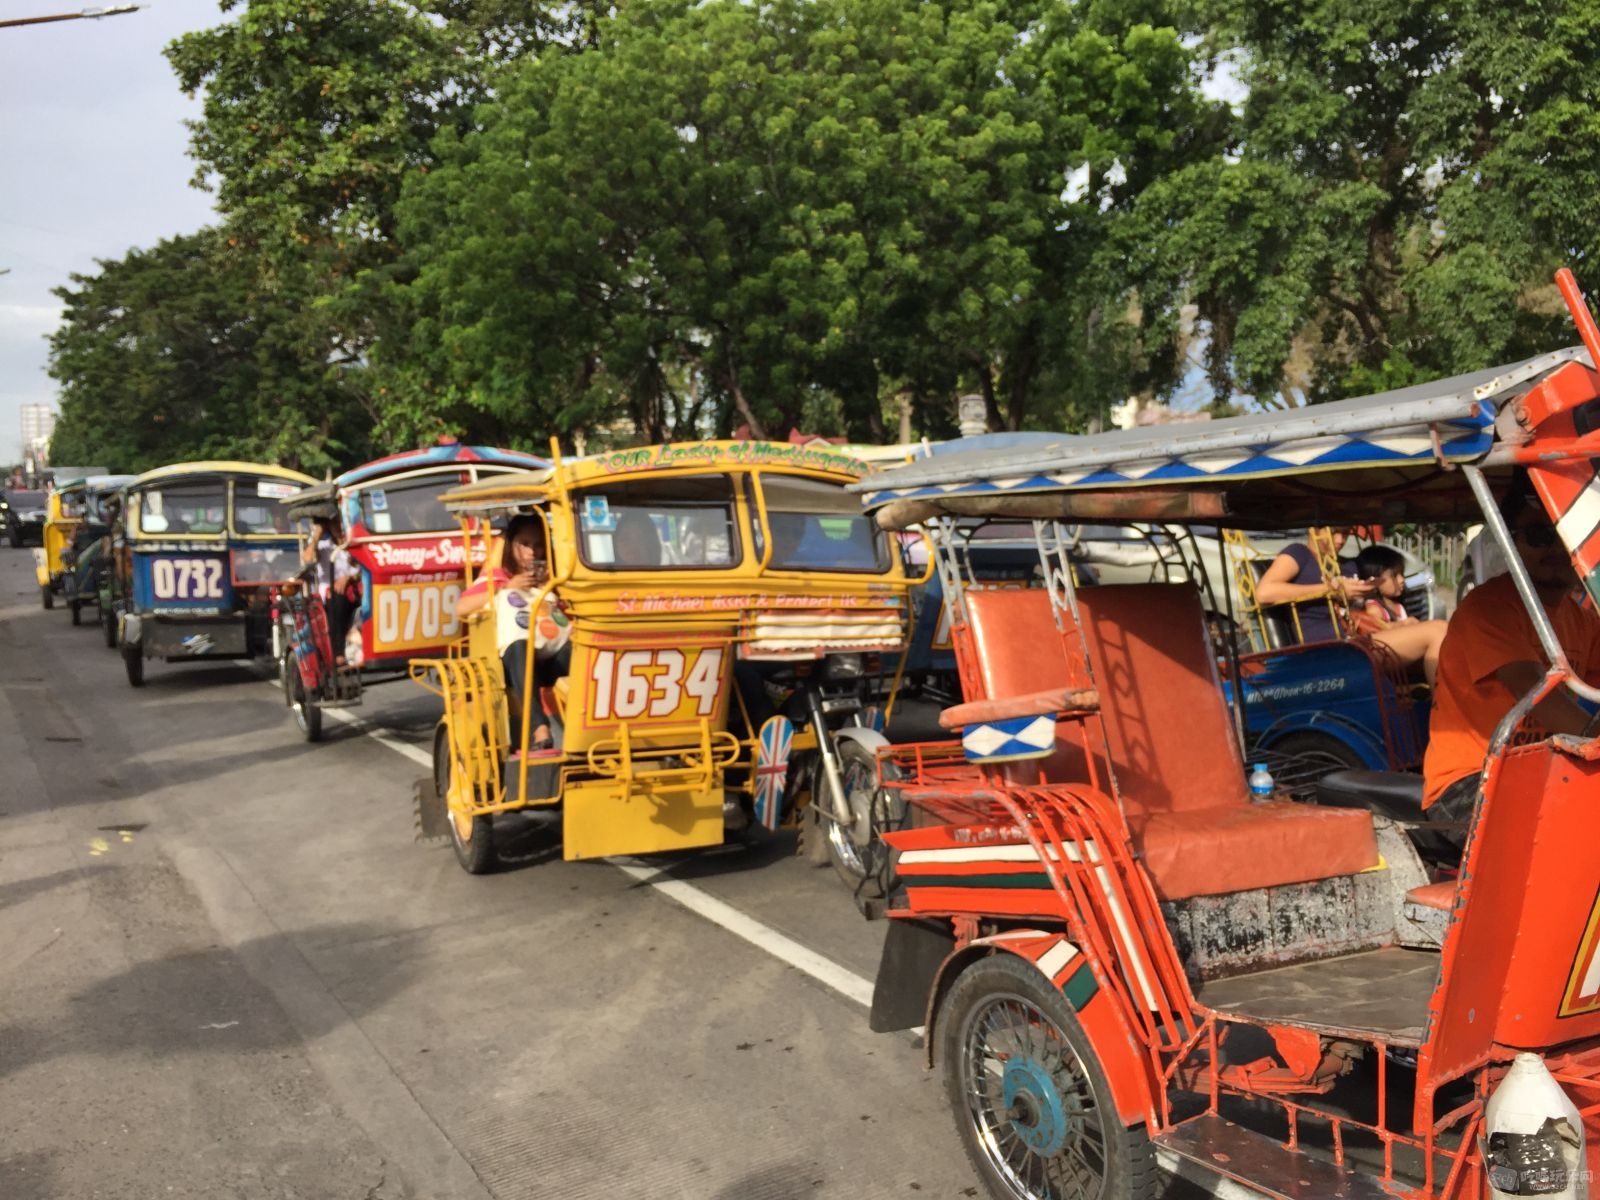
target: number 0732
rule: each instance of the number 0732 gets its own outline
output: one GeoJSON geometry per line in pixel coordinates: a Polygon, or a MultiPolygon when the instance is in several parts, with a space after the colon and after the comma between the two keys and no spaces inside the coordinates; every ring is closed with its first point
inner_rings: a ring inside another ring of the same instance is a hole
{"type": "Polygon", "coordinates": [[[596,651],[591,665],[592,715],[596,721],[649,718],[663,720],[709,717],[716,713],[721,689],[724,648],[707,646],[696,651],[671,648],[596,651]]]}

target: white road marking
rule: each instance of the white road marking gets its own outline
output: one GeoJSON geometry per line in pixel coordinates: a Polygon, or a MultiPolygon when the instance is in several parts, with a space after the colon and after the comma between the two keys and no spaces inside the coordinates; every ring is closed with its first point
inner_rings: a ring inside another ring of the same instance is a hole
{"type": "MultiPolygon", "coordinates": [[[[865,1007],[870,1007],[873,989],[872,982],[808,948],[689,883],[665,876],[663,872],[634,859],[607,859],[634,879],[646,883],[686,908],[829,987],[837,993],[865,1007]]],[[[323,709],[324,716],[338,720],[418,764],[432,767],[431,754],[417,746],[398,740],[366,720],[339,709],[323,709]]]]}
{"type": "Polygon", "coordinates": [[[323,717],[332,718],[365,734],[384,746],[425,767],[432,768],[432,757],[430,752],[418,746],[401,741],[361,717],[354,716],[343,710],[324,708],[323,717]]]}
{"type": "Polygon", "coordinates": [[[631,857],[607,860],[633,878],[648,884],[690,910],[817,980],[838,993],[866,1007],[871,1005],[873,985],[867,980],[685,881],[663,877],[663,872],[631,857]]]}

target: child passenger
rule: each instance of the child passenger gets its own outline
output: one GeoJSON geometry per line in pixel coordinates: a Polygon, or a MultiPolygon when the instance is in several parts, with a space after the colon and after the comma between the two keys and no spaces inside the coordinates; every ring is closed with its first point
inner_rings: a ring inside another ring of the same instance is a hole
{"type": "Polygon", "coordinates": [[[499,565],[490,565],[459,597],[454,610],[459,620],[486,609],[489,602],[489,583],[493,580],[497,643],[503,666],[511,709],[512,758],[521,756],[522,711],[527,707],[531,753],[552,752],[554,747],[548,713],[544,712],[540,692],[568,671],[570,664],[569,621],[552,593],[546,596],[545,609],[534,626],[530,605],[549,578],[545,533],[542,516],[526,515],[513,518],[504,532],[504,550],[499,565]],[[527,673],[530,626],[537,631],[532,691],[526,698],[521,693],[527,673]]]}

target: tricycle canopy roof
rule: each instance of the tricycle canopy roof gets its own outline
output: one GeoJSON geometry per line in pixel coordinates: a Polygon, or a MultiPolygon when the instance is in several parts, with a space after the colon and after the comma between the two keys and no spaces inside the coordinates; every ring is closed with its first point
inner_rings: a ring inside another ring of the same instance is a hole
{"type": "Polygon", "coordinates": [[[253,463],[233,460],[207,460],[173,464],[154,469],[137,476],[127,485],[130,490],[140,490],[187,476],[217,478],[274,479],[298,485],[309,485],[316,482],[313,478],[300,472],[272,464],[253,463]]]}
{"type": "Polygon", "coordinates": [[[548,460],[529,453],[498,448],[465,445],[452,440],[430,447],[393,454],[351,469],[336,477],[332,482],[337,489],[350,488],[377,479],[434,465],[457,463],[478,463],[512,467],[525,471],[538,470],[548,465],[548,460]]]}
{"type": "Polygon", "coordinates": [[[1456,465],[1466,462],[1494,466],[1497,415],[1568,361],[1590,365],[1587,353],[1574,347],[1514,363],[1369,396],[1293,410],[1265,412],[1207,422],[1152,426],[1082,437],[1061,435],[1051,443],[950,452],[874,473],[852,487],[887,528],[904,528],[939,515],[1039,517],[1078,520],[1193,522],[1257,528],[1289,528],[1334,522],[1475,519],[1479,509],[1456,465]]]}
{"type": "Polygon", "coordinates": [[[614,451],[588,457],[566,459],[543,470],[505,474],[444,493],[441,498],[446,507],[458,513],[493,513],[544,502],[558,491],[636,475],[698,473],[759,470],[807,475],[847,483],[860,479],[863,464],[857,458],[832,448],[800,446],[766,441],[708,441],[668,444],[614,451]]]}
{"type": "Polygon", "coordinates": [[[139,477],[131,474],[98,474],[85,477],[73,478],[57,484],[57,492],[75,492],[79,491],[101,495],[115,493],[139,477]]]}

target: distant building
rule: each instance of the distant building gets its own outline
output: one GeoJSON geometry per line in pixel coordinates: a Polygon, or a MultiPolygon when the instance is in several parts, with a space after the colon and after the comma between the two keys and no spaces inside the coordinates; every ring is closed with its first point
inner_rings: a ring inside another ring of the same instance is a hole
{"type": "Polygon", "coordinates": [[[49,404],[36,403],[21,405],[21,432],[23,444],[29,448],[39,444],[47,444],[53,431],[57,416],[56,411],[49,404]]]}

